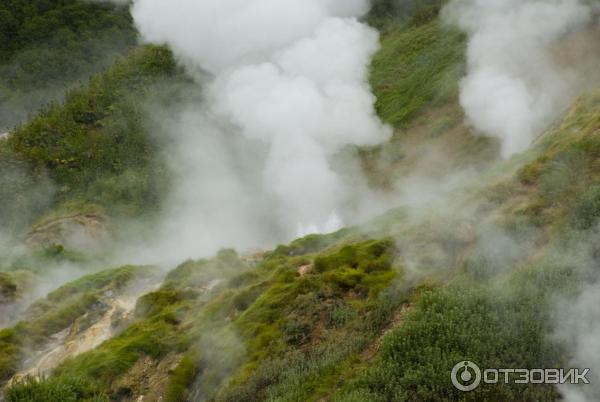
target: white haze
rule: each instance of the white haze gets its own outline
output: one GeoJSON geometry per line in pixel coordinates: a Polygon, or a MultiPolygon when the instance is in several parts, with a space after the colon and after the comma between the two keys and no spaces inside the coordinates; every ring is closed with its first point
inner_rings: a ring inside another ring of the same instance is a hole
{"type": "Polygon", "coordinates": [[[600,394],[600,341],[598,335],[600,331],[600,310],[598,306],[600,302],[600,283],[595,283],[587,286],[578,297],[573,300],[567,300],[559,305],[557,316],[557,328],[556,337],[565,343],[571,355],[569,366],[582,370],[586,368],[591,369],[587,377],[591,384],[584,385],[562,385],[558,387],[566,402],[595,402],[600,394]]]}
{"type": "MultiPolygon", "coordinates": [[[[202,87],[202,102],[191,101],[163,119],[162,131],[172,142],[165,151],[178,174],[177,184],[162,232],[163,242],[155,249],[179,258],[210,253],[223,246],[247,248],[264,246],[310,232],[332,231],[357,219],[368,200],[361,177],[346,177],[333,167],[334,158],[347,146],[376,145],[387,140],[392,131],[380,122],[374,111],[374,98],[368,83],[368,66],[379,45],[378,32],[357,20],[370,8],[367,0],[218,0],[135,0],[132,6],[132,15],[144,40],[151,43],[166,44],[202,87]]],[[[351,160],[342,170],[357,172],[351,160]]]]}
{"type": "Polygon", "coordinates": [[[564,245],[558,249],[551,259],[558,265],[575,267],[578,286],[572,289],[566,294],[554,295],[550,303],[552,315],[554,322],[554,332],[551,339],[560,343],[564,348],[568,359],[565,363],[566,368],[590,369],[587,378],[591,383],[574,385],[568,384],[558,385],[558,389],[566,402],[596,402],[600,393],[600,316],[600,310],[597,305],[600,301],[600,261],[598,251],[598,245],[600,241],[600,221],[595,226],[588,230],[575,232],[569,235],[564,245]]]}
{"type": "Polygon", "coordinates": [[[468,73],[461,85],[461,103],[471,124],[479,131],[486,135],[500,139],[504,158],[525,150],[538,134],[558,119],[579,93],[586,88],[589,79],[590,67],[598,74],[598,54],[579,54],[575,63],[570,63],[565,53],[574,47],[574,42],[564,42],[567,36],[585,31],[592,20],[594,12],[591,5],[579,0],[452,0],[443,12],[447,20],[457,25],[468,33],[467,65],[468,73]]]}

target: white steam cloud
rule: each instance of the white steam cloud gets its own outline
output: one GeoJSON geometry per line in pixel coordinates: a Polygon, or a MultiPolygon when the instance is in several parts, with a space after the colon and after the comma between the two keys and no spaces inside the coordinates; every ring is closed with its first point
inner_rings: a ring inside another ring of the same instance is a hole
{"type": "Polygon", "coordinates": [[[379,49],[378,33],[357,19],[369,10],[369,2],[365,0],[137,0],[132,5],[132,14],[143,37],[148,42],[166,44],[173,50],[177,58],[204,88],[202,106],[191,104],[162,124],[175,140],[173,164],[180,172],[180,181],[166,232],[177,232],[178,251],[197,251],[203,244],[210,249],[219,246],[256,247],[269,240],[281,241],[306,232],[335,230],[353,216],[359,179],[346,180],[334,168],[334,157],[347,146],[375,145],[387,140],[392,132],[377,119],[373,105],[375,100],[368,84],[368,70],[371,56],[379,49]]]}
{"type": "Polygon", "coordinates": [[[566,38],[589,27],[594,13],[591,5],[579,0],[452,0],[444,11],[446,18],[468,33],[468,73],[461,86],[461,102],[472,125],[484,134],[501,139],[503,157],[507,157],[526,149],[540,132],[559,117],[585,87],[587,75],[591,63],[598,65],[597,54],[578,54],[577,63],[570,64],[563,51],[575,44],[565,42],[566,38]]]}
{"type": "Polygon", "coordinates": [[[572,353],[569,367],[576,367],[582,369],[589,368],[590,372],[587,377],[591,384],[584,385],[562,385],[558,387],[566,402],[591,402],[596,401],[600,392],[600,341],[598,335],[600,331],[600,311],[597,307],[600,302],[600,285],[596,283],[586,287],[578,297],[565,303],[558,308],[557,318],[558,326],[556,334],[557,338],[565,343],[568,351],[572,353]]]}

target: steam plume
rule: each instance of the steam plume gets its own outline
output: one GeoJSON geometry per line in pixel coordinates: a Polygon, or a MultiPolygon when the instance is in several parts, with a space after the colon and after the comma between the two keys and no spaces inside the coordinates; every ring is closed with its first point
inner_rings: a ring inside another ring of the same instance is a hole
{"type": "Polygon", "coordinates": [[[179,0],[166,2],[161,0],[135,0],[131,12],[145,41],[169,45],[178,59],[203,87],[204,106],[190,105],[164,125],[180,145],[177,164],[182,177],[171,227],[179,232],[179,243],[190,237],[197,246],[203,240],[213,244],[226,240],[233,246],[251,246],[270,225],[289,239],[300,226],[300,232],[336,229],[351,213],[346,208],[357,190],[342,179],[332,166],[332,158],[347,145],[374,145],[386,140],[391,133],[378,119],[373,109],[374,99],[367,81],[369,61],[378,46],[378,33],[356,19],[369,9],[368,0],[179,0]],[[202,240],[199,231],[211,234],[202,240]],[[276,216],[275,222],[268,223],[269,217],[276,216]]]}
{"type": "MultiPolygon", "coordinates": [[[[589,53],[577,55],[576,62],[570,64],[563,51],[573,45],[564,40],[574,34],[580,33],[589,27],[594,14],[592,5],[578,0],[452,0],[444,11],[446,18],[469,34],[468,53],[468,73],[461,86],[461,102],[470,121],[477,130],[501,140],[503,157],[508,157],[527,148],[538,134],[559,117],[589,81],[589,63],[598,63],[597,56],[589,53]]],[[[597,39],[581,37],[583,41],[597,39]]]]}
{"type": "Polygon", "coordinates": [[[562,385],[558,387],[566,402],[591,402],[597,399],[600,389],[599,383],[600,379],[600,343],[597,335],[600,330],[600,314],[597,307],[600,300],[600,288],[597,282],[585,287],[578,297],[565,303],[558,309],[557,320],[557,337],[566,343],[567,349],[571,354],[570,366],[582,369],[589,368],[590,372],[588,376],[589,385],[562,385]]]}

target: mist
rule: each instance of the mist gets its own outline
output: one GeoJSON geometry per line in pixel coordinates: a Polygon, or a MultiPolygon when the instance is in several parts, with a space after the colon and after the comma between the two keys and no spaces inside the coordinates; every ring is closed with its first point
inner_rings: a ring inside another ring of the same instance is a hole
{"type": "Polygon", "coordinates": [[[600,343],[597,338],[600,330],[600,314],[597,307],[600,300],[600,286],[597,282],[585,286],[581,293],[577,296],[560,304],[557,310],[557,328],[555,336],[565,343],[570,353],[569,367],[576,367],[582,369],[590,368],[588,378],[590,385],[575,386],[566,384],[558,387],[567,402],[591,402],[595,400],[600,391],[599,385],[600,381],[600,343]]]}
{"type": "Polygon", "coordinates": [[[560,118],[567,108],[587,87],[592,78],[598,78],[598,48],[599,38],[596,19],[597,8],[582,0],[452,0],[444,10],[445,20],[466,32],[468,36],[467,61],[467,74],[461,84],[460,101],[472,126],[483,134],[500,140],[502,157],[508,157],[527,149],[539,134],[560,118]]]}
{"type": "Polygon", "coordinates": [[[391,136],[391,130],[380,122],[374,110],[375,99],[368,84],[368,70],[371,57],[379,48],[378,32],[358,20],[369,10],[369,2],[364,0],[295,1],[265,0],[248,3],[240,0],[217,1],[211,0],[166,2],[154,0],[136,0],[132,6],[132,14],[144,42],[168,45],[198,85],[197,92],[168,113],[154,111],[160,135],[166,138],[165,154],[176,175],[176,187],[170,198],[161,233],[161,244],[154,248],[178,258],[213,253],[220,247],[254,248],[267,246],[313,232],[329,232],[354,222],[365,208],[368,190],[362,177],[350,177],[342,172],[358,172],[356,159],[345,160],[343,166],[333,163],[337,155],[347,147],[382,144],[391,136]]]}

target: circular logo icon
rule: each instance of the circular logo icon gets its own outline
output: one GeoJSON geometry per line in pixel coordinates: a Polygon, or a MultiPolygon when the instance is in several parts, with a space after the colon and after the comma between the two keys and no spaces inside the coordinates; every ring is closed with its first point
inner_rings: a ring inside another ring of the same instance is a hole
{"type": "Polygon", "coordinates": [[[481,371],[475,363],[468,361],[462,361],[454,366],[451,375],[451,379],[454,386],[461,391],[466,392],[472,391],[478,387],[481,381],[481,371]]]}

